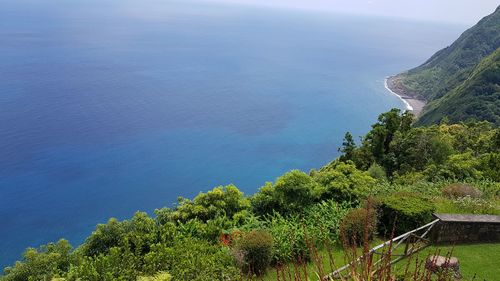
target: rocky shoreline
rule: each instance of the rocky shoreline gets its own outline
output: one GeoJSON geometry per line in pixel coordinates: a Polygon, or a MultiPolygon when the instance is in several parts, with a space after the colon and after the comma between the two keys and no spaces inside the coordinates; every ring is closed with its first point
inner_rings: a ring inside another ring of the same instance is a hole
{"type": "Polygon", "coordinates": [[[386,78],[386,86],[389,91],[398,96],[408,105],[409,105],[409,109],[415,116],[419,116],[427,102],[424,98],[423,98],[417,93],[411,91],[404,86],[401,81],[402,79],[401,73],[397,75],[391,76],[386,78]]]}

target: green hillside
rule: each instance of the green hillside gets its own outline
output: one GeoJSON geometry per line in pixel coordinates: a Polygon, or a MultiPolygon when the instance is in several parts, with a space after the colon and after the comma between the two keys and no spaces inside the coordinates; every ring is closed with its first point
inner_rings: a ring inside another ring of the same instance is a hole
{"type": "Polygon", "coordinates": [[[451,45],[439,51],[423,64],[402,74],[402,84],[408,91],[413,93],[428,100],[434,100],[445,95],[467,79],[474,68],[480,61],[500,47],[500,6],[494,13],[484,18],[471,28],[466,31],[451,45]]]}
{"type": "Polygon", "coordinates": [[[482,60],[473,70],[468,79],[467,79],[458,86],[443,97],[429,103],[425,111],[419,120],[419,124],[428,124],[440,122],[445,116],[450,122],[454,123],[471,118],[479,120],[486,120],[491,122],[500,127],[500,49],[497,49],[494,53],[482,60]]]}

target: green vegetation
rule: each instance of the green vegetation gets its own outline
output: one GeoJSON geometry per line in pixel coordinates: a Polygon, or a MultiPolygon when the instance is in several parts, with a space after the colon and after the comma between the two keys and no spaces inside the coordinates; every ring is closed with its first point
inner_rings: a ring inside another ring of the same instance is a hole
{"type": "Polygon", "coordinates": [[[244,234],[236,240],[233,248],[235,253],[235,257],[245,275],[253,273],[259,276],[263,275],[266,271],[270,263],[273,244],[273,238],[266,230],[254,230],[244,234]]]}
{"type": "Polygon", "coordinates": [[[432,215],[435,210],[435,206],[428,200],[420,194],[407,192],[398,192],[384,198],[381,204],[381,228],[382,233],[389,237],[391,236],[394,228],[395,235],[402,234],[409,230],[414,229],[427,223],[432,220],[432,215]]]}
{"type": "Polygon", "coordinates": [[[500,130],[488,122],[469,122],[450,125],[442,124],[425,127],[412,127],[413,118],[411,114],[395,109],[381,115],[368,134],[357,145],[348,133],[342,148],[342,156],[319,169],[306,173],[295,170],[265,184],[253,196],[246,196],[234,186],[217,187],[192,199],[181,198],[175,207],[157,209],[153,218],[139,211],[129,220],[119,221],[111,218],[106,224],[98,225],[81,246],[73,248],[64,240],[26,251],[20,261],[5,269],[1,281],[34,280],[131,280],[239,280],[245,276],[261,275],[266,279],[283,271],[289,265],[298,265],[305,275],[316,277],[327,273],[344,262],[340,250],[347,240],[353,238],[366,248],[369,239],[385,233],[395,225],[397,232],[402,232],[429,221],[431,211],[488,214],[500,214],[500,130]],[[395,224],[391,219],[396,213],[398,218],[395,224]]]}
{"type": "Polygon", "coordinates": [[[433,101],[429,103],[425,112],[420,118],[419,124],[428,124],[441,122],[446,115],[447,122],[456,123],[462,120],[472,119],[489,121],[500,127],[500,47],[490,55],[482,60],[473,70],[467,79],[441,98],[433,101]]]}
{"type": "Polygon", "coordinates": [[[482,19],[478,24],[466,31],[450,46],[439,51],[422,65],[399,75],[400,84],[408,94],[422,97],[429,101],[418,123],[423,124],[434,124],[443,121],[454,123],[470,119],[481,120],[486,120],[498,126],[500,125],[500,90],[499,86],[500,76],[499,61],[500,55],[500,7],[494,13],[482,19]]]}
{"type": "Polygon", "coordinates": [[[350,245],[359,245],[365,241],[365,240],[370,241],[372,240],[376,231],[378,221],[377,216],[376,210],[370,207],[368,208],[355,208],[348,212],[342,221],[340,228],[341,238],[350,245]]]}

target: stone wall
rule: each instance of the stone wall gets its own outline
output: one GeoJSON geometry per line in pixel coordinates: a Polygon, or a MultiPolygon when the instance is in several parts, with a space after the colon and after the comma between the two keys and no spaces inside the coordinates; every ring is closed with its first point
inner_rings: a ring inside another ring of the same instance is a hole
{"type": "Polygon", "coordinates": [[[435,214],[434,217],[441,219],[433,228],[430,234],[430,238],[433,243],[442,244],[463,244],[470,243],[493,242],[500,242],[500,216],[470,215],[459,215],[435,214]]]}

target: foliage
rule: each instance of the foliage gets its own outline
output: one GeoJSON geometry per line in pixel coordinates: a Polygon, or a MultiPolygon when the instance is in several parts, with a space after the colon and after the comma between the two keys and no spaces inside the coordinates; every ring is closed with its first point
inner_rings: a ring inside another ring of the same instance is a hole
{"type": "MultiPolygon", "coordinates": [[[[222,248],[217,245],[213,245],[202,240],[191,238],[177,239],[172,248],[171,255],[165,261],[168,265],[166,269],[173,276],[173,280],[193,280],[197,281],[214,280],[235,280],[239,278],[239,272],[229,251],[227,248],[222,248]]],[[[151,257],[162,253],[161,248],[154,253],[150,254],[151,257]]]]}
{"type": "Polygon", "coordinates": [[[334,245],[339,242],[339,228],[342,219],[351,208],[349,203],[340,204],[332,200],[329,200],[312,206],[304,211],[302,217],[297,215],[293,216],[284,217],[277,213],[272,216],[267,217],[263,223],[258,225],[252,222],[253,228],[262,227],[266,227],[274,239],[272,259],[272,264],[282,264],[299,260],[306,260],[310,258],[309,248],[306,240],[316,244],[312,246],[323,247],[326,245],[334,245]]]}
{"type": "Polygon", "coordinates": [[[84,255],[89,256],[93,256],[104,253],[108,252],[110,248],[117,246],[123,239],[127,222],[120,222],[114,218],[110,218],[107,224],[101,224],[97,225],[96,229],[86,240],[82,247],[82,251],[84,255]]]}
{"type": "Polygon", "coordinates": [[[428,181],[432,182],[448,180],[456,181],[479,180],[485,179],[495,181],[499,179],[500,159],[498,141],[500,129],[493,127],[489,122],[472,122],[448,125],[443,124],[426,127],[411,127],[407,124],[412,120],[411,114],[402,113],[398,110],[392,110],[379,116],[378,122],[372,126],[372,130],[365,136],[360,146],[356,147],[352,153],[352,160],[360,170],[366,170],[374,176],[383,177],[380,167],[384,170],[389,180],[401,183],[410,183],[420,181],[428,181]]]}
{"type": "Polygon", "coordinates": [[[12,267],[7,267],[5,270],[5,277],[0,279],[4,281],[15,281],[38,280],[49,280],[53,277],[57,277],[65,272],[67,272],[70,266],[71,259],[70,255],[71,247],[68,241],[62,239],[56,243],[52,243],[42,246],[38,249],[31,248],[27,249],[23,255],[23,260],[18,262],[12,267]]]}
{"type": "Polygon", "coordinates": [[[356,158],[354,161],[359,168],[367,169],[372,163],[371,159],[383,166],[390,176],[393,172],[393,168],[391,164],[391,160],[390,146],[397,133],[405,135],[411,128],[411,125],[413,121],[413,115],[408,112],[401,113],[401,110],[397,109],[393,109],[378,116],[378,122],[372,125],[372,130],[367,134],[363,140],[362,145],[358,153],[353,153],[356,155],[362,155],[362,157],[356,158]]]}
{"type": "Polygon", "coordinates": [[[377,164],[378,163],[373,163],[368,169],[367,171],[368,175],[375,179],[379,181],[387,181],[387,177],[386,172],[383,167],[377,164]]]}
{"type": "Polygon", "coordinates": [[[333,161],[319,170],[319,171],[313,174],[313,179],[323,187],[323,192],[321,196],[324,199],[333,199],[339,202],[346,201],[356,201],[360,199],[365,198],[369,195],[370,190],[370,186],[376,182],[373,178],[369,176],[367,172],[363,172],[357,169],[351,161],[343,162],[337,161],[333,161]]]}
{"type": "Polygon", "coordinates": [[[371,208],[356,208],[349,211],[342,221],[340,228],[341,236],[345,243],[352,245],[359,245],[365,241],[371,241],[373,238],[376,231],[377,223],[377,215],[375,209],[371,208]]]}
{"type": "Polygon", "coordinates": [[[234,249],[234,254],[244,273],[251,275],[255,274],[259,276],[263,275],[269,265],[271,258],[273,243],[273,238],[267,231],[261,230],[252,230],[251,232],[243,234],[236,242],[234,249]]]}
{"type": "Polygon", "coordinates": [[[305,240],[305,235],[304,228],[299,217],[295,216],[290,216],[286,218],[277,213],[273,216],[268,218],[265,224],[267,227],[274,240],[272,256],[272,265],[280,264],[295,261],[300,257],[303,258],[308,258],[309,254],[305,240]]]}
{"type": "Polygon", "coordinates": [[[170,246],[162,243],[151,245],[151,251],[142,257],[133,254],[128,249],[116,247],[110,249],[109,253],[105,255],[103,254],[93,257],[83,257],[73,266],[68,274],[68,280],[84,280],[95,281],[102,280],[106,281],[110,280],[135,280],[139,276],[144,276],[144,273],[149,274],[154,274],[159,271],[166,270],[171,274],[174,280],[232,280],[238,276],[238,271],[228,251],[228,250],[195,238],[176,238],[170,246]]]}
{"type": "Polygon", "coordinates": [[[466,153],[456,154],[450,156],[445,163],[441,166],[429,165],[424,172],[430,180],[449,179],[463,181],[467,179],[471,179],[475,180],[483,178],[483,174],[481,170],[481,164],[478,158],[474,157],[471,151],[466,153]]]}
{"type": "Polygon", "coordinates": [[[237,217],[242,212],[244,212],[251,206],[248,200],[241,191],[233,185],[229,185],[224,187],[220,186],[206,193],[201,193],[192,200],[183,198],[179,198],[179,202],[177,208],[169,214],[172,221],[178,221],[185,222],[191,219],[198,219],[205,222],[220,216],[225,216],[229,218],[237,217]]]}
{"type": "Polygon", "coordinates": [[[398,192],[382,199],[380,207],[381,209],[380,228],[381,234],[390,235],[394,227],[395,234],[401,234],[423,225],[431,221],[432,219],[432,214],[435,210],[435,206],[422,196],[416,193],[404,192],[398,192]]]}
{"type": "Polygon", "coordinates": [[[274,184],[268,182],[256,193],[252,199],[252,205],[254,213],[258,215],[262,215],[271,214],[275,212],[286,215],[300,212],[317,201],[322,193],[321,186],[316,183],[313,178],[303,172],[297,170],[293,170],[278,178],[274,184]]]}
{"type": "Polygon", "coordinates": [[[339,157],[340,162],[341,161],[345,161],[353,159],[356,146],[354,139],[351,133],[347,132],[346,132],[342,143],[342,147],[337,150],[343,154],[339,157]]]}

